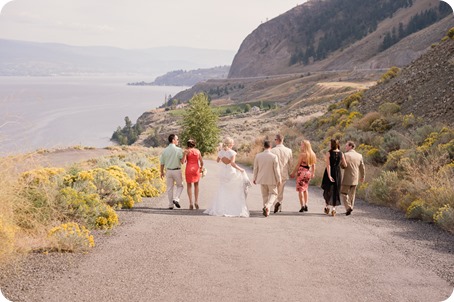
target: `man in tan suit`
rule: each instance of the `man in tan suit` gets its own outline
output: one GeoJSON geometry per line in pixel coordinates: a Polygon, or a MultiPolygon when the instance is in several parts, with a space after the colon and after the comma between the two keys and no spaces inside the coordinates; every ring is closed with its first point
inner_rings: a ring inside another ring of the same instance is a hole
{"type": "Polygon", "coordinates": [[[278,186],[281,181],[281,175],[277,156],[271,152],[271,145],[269,141],[264,141],[264,151],[256,155],[254,162],[253,175],[253,184],[261,184],[261,190],[263,202],[263,214],[266,218],[269,215],[270,209],[277,197],[278,191],[278,186]]]}
{"type": "Polygon", "coordinates": [[[356,188],[360,180],[363,183],[365,175],[365,167],[362,155],[358,153],[354,150],[355,144],[351,141],[347,141],[345,148],[346,150],[345,157],[347,165],[346,166],[341,164],[341,168],[345,169],[341,185],[341,194],[342,200],[346,209],[346,216],[350,215],[353,210],[355,198],[356,188]]]}
{"type": "Polygon", "coordinates": [[[283,197],[284,187],[286,182],[289,178],[290,174],[290,170],[292,169],[293,165],[293,161],[292,150],[289,148],[284,146],[283,142],[285,137],[280,134],[276,134],[275,140],[276,146],[270,150],[273,154],[277,155],[280,168],[281,176],[282,180],[278,188],[278,194],[277,199],[274,206],[274,213],[276,213],[281,209],[283,201],[283,197]]]}

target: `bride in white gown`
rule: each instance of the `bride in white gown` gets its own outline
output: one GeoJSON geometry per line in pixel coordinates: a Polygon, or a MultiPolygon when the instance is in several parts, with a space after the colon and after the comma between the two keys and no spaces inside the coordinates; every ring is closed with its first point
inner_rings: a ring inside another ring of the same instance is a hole
{"type": "Polygon", "coordinates": [[[233,139],[228,137],[229,138],[224,139],[223,148],[219,151],[217,161],[221,165],[220,178],[220,185],[216,197],[209,208],[203,213],[215,216],[240,217],[249,217],[249,212],[246,203],[247,191],[251,184],[246,172],[235,163],[236,152],[231,149],[233,145],[233,139]]]}

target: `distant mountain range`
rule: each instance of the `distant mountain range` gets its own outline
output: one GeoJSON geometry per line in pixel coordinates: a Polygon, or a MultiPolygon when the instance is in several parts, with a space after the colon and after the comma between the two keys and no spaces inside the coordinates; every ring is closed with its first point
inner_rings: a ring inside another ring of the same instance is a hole
{"type": "Polygon", "coordinates": [[[160,75],[173,70],[186,69],[210,68],[215,66],[228,65],[232,62],[235,52],[227,50],[214,50],[177,47],[164,47],[145,49],[134,49],[130,50],[112,47],[95,46],[91,47],[83,47],[52,43],[41,43],[11,40],[0,39],[0,76],[39,76],[62,75],[97,74],[144,74],[154,76],[160,75]]]}

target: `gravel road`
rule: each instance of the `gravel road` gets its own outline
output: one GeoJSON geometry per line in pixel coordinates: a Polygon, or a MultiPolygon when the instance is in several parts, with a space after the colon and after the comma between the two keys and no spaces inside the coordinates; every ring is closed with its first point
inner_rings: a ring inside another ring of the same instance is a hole
{"type": "Polygon", "coordinates": [[[340,213],[335,218],[323,214],[324,205],[321,190],[315,187],[310,188],[309,212],[300,214],[293,180],[287,185],[284,197],[283,212],[264,217],[260,214],[262,205],[259,186],[253,186],[248,197],[248,205],[251,212],[251,218],[213,217],[201,214],[213,198],[218,185],[217,164],[207,160],[208,175],[201,180],[201,210],[188,210],[188,200],[185,189],[182,195],[182,209],[168,210],[165,197],[146,200],[131,210],[119,212],[123,224],[107,234],[98,234],[98,245],[87,255],[35,255],[35,263],[16,276],[16,281],[7,283],[4,292],[13,301],[289,301],[444,301],[452,294],[454,286],[454,236],[429,224],[404,219],[403,214],[387,208],[369,205],[359,200],[352,216],[345,216],[343,207],[338,208],[340,213]],[[22,284],[17,276],[24,279],[22,284]]]}

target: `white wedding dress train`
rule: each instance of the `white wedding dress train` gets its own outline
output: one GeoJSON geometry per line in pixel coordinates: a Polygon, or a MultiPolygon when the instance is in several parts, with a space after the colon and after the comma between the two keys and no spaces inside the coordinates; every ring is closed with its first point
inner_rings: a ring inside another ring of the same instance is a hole
{"type": "MultiPolygon", "coordinates": [[[[230,164],[226,164],[221,161],[220,164],[221,168],[220,175],[220,184],[216,196],[211,205],[204,213],[210,215],[215,216],[238,217],[249,217],[249,211],[247,207],[246,201],[248,189],[251,185],[251,183],[246,173],[247,172],[241,172],[234,168],[230,164]]],[[[224,156],[220,153],[220,157],[224,156]]],[[[223,151],[228,152],[233,150],[223,151]]]]}

